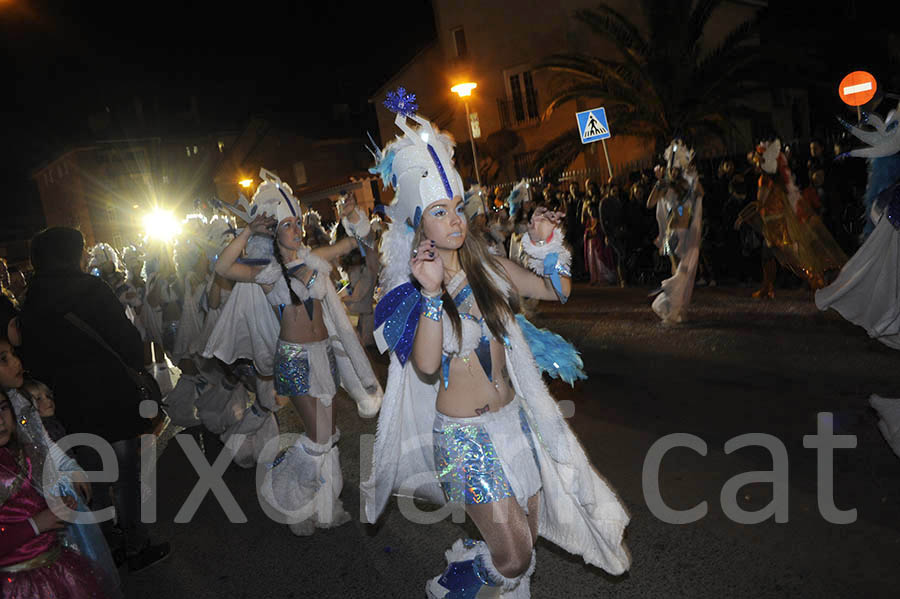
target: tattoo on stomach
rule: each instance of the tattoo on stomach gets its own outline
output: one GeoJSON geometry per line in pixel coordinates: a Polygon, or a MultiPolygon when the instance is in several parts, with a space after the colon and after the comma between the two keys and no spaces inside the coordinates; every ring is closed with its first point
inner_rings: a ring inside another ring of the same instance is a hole
{"type": "Polygon", "coordinates": [[[475,410],[477,415],[480,416],[484,414],[485,413],[490,411],[490,407],[488,403],[482,408],[480,408],[475,410]]]}

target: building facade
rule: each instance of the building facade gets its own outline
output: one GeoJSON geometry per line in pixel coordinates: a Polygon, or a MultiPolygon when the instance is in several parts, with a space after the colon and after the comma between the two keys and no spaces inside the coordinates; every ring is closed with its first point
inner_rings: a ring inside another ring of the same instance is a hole
{"type": "Polygon", "coordinates": [[[261,181],[259,177],[260,168],[266,168],[288,184],[305,209],[317,210],[325,221],[334,220],[334,204],[343,192],[353,192],[360,206],[370,211],[378,201],[379,191],[367,169],[371,162],[371,155],[366,151],[364,140],[358,138],[316,139],[302,136],[276,126],[266,120],[257,118],[250,121],[243,131],[239,134],[214,173],[213,178],[217,198],[233,205],[241,194],[249,198],[261,181]]]}
{"type": "MultiPolygon", "coordinates": [[[[576,128],[576,112],[597,107],[599,100],[585,97],[561,106],[548,117],[544,114],[552,91],[560,86],[559,76],[534,67],[550,54],[575,52],[616,59],[617,49],[574,18],[575,11],[596,6],[592,0],[563,0],[551,3],[529,0],[516,2],[461,0],[432,0],[438,38],[376,91],[370,99],[376,108],[381,140],[388,141],[395,135],[394,116],[380,105],[387,92],[401,86],[417,94],[420,113],[454,135],[457,142],[456,163],[467,182],[475,183],[464,101],[451,92],[452,85],[468,80],[478,84],[468,101],[472,121],[476,124],[479,172],[483,183],[508,182],[535,175],[534,160],[539,150],[556,137],[576,128]]],[[[716,47],[734,27],[750,18],[767,3],[751,1],[726,2],[712,14],[702,40],[706,47],[716,47]]],[[[627,165],[651,159],[655,149],[644,140],[615,135],[616,113],[607,111],[612,138],[606,143],[615,175],[627,165]]],[[[571,163],[570,169],[607,169],[601,145],[593,142],[571,163]]],[[[642,23],[641,3],[610,0],[605,2],[633,22],[642,23]]],[[[774,111],[776,122],[791,129],[792,106],[773,106],[770,96],[759,99],[763,109],[774,111]]],[[[748,145],[753,137],[750,123],[741,123],[748,145]]]]}
{"type": "Polygon", "coordinates": [[[212,174],[233,137],[233,133],[198,137],[148,138],[102,141],[69,149],[56,158],[34,170],[32,176],[37,184],[47,227],[64,226],[80,228],[88,245],[104,241],[118,248],[136,242],[143,234],[143,218],[148,212],[158,209],[170,211],[182,216],[194,210],[195,201],[213,198],[212,174]]]}

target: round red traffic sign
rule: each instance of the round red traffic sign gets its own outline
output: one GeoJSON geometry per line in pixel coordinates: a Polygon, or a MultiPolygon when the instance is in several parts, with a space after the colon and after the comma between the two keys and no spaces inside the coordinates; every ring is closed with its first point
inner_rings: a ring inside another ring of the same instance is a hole
{"type": "Polygon", "coordinates": [[[863,71],[854,71],[843,78],[839,86],[839,94],[842,101],[851,106],[860,106],[867,103],[874,97],[877,90],[877,84],[874,76],[867,72],[863,71]]]}

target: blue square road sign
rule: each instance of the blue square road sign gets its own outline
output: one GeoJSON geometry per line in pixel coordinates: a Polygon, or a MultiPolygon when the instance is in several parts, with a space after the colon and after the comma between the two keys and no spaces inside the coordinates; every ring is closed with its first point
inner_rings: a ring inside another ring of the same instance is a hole
{"type": "Polygon", "coordinates": [[[601,107],[577,113],[576,117],[581,138],[583,144],[591,143],[597,141],[610,138],[611,136],[604,108],[601,107]]]}

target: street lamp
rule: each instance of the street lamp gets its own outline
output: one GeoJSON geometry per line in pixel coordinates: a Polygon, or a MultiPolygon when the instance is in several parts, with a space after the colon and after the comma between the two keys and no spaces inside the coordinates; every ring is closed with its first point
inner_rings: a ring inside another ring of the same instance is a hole
{"type": "Polygon", "coordinates": [[[466,113],[466,120],[467,130],[472,149],[474,166],[476,178],[485,212],[486,219],[490,214],[487,208],[486,201],[481,189],[481,185],[476,148],[471,128],[471,119],[469,110],[468,99],[471,95],[473,89],[477,88],[477,83],[473,82],[464,82],[451,87],[451,91],[459,95],[464,101],[466,113]]]}

